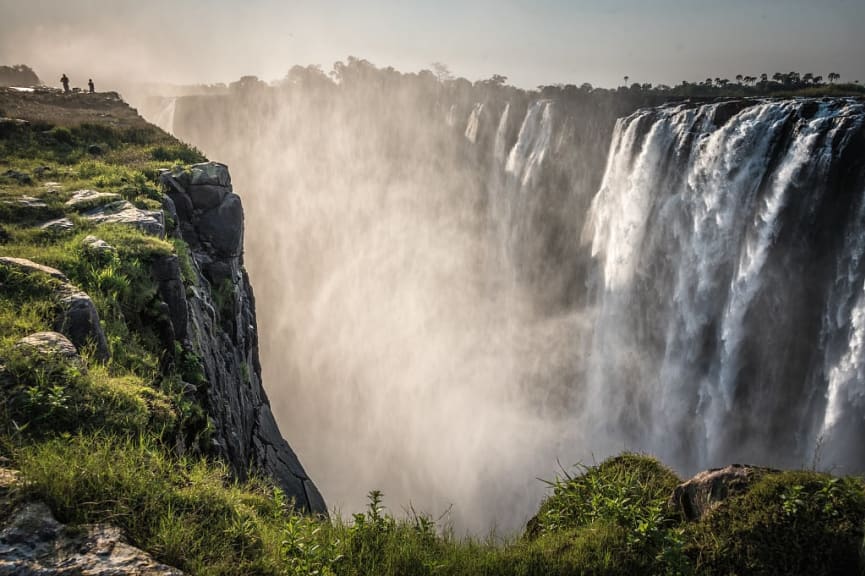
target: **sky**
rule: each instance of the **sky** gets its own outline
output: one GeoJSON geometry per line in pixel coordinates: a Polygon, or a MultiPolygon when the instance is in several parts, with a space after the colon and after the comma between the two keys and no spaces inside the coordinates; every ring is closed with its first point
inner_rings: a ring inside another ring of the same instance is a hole
{"type": "Polygon", "coordinates": [[[178,83],[229,82],[249,73],[268,81],[280,79],[292,65],[320,64],[328,71],[333,63],[352,55],[407,72],[428,68],[432,62],[446,63],[455,75],[475,80],[503,73],[510,83],[527,89],[542,84],[589,82],[598,86],[617,86],[627,74],[632,82],[666,83],[790,71],[841,74],[842,80],[865,80],[865,0],[533,0],[370,0],[363,2],[329,0],[0,0],[0,64],[29,63],[46,83],[57,84],[60,74],[67,71],[75,84],[87,82],[81,76],[96,76],[103,86],[117,79],[178,83]]]}

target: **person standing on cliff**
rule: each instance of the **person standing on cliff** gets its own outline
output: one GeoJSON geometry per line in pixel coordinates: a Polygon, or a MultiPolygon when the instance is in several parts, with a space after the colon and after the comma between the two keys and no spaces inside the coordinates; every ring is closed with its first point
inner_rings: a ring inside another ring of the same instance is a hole
{"type": "Polygon", "coordinates": [[[94,83],[92,79],[89,79],[88,82],[89,91],[92,95],[95,91],[95,88],[94,83]]]}
{"type": "Polygon", "coordinates": [[[64,73],[61,78],[61,82],[63,86],[64,92],[65,93],[69,93],[69,80],[65,73],[64,73]]]}

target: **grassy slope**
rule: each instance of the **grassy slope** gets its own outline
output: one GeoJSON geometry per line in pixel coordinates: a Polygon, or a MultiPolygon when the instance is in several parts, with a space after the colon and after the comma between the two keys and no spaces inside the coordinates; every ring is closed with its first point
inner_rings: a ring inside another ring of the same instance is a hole
{"type": "Polygon", "coordinates": [[[161,560],[195,574],[626,574],[649,573],[680,574],[831,574],[858,573],[865,505],[862,481],[811,473],[769,474],[743,496],[736,497],[697,524],[686,524],[666,503],[679,478],[651,458],[626,454],[557,481],[526,534],[507,541],[458,538],[423,514],[397,519],[381,508],[379,493],[371,492],[369,509],[347,521],[323,521],[294,515],[282,494],[262,479],[238,485],[230,480],[226,468],[193,447],[206,444],[206,427],[199,408],[181,393],[180,381],[194,378],[194,359],[179,359],[162,344],[154,331],[155,287],[148,271],[148,260],[158,254],[185,250],[182,242],[161,241],[125,227],[90,225],[63,204],[73,191],[84,188],[116,193],[143,208],[159,207],[161,193],[155,180],[158,169],[202,160],[199,154],[145,123],[122,104],[56,96],[43,102],[20,100],[25,97],[0,92],[0,108],[31,120],[31,126],[0,125],[0,172],[28,173],[32,181],[0,176],[0,255],[21,256],[59,269],[95,299],[113,356],[102,365],[85,352],[83,368],[52,358],[26,356],[12,347],[21,336],[50,328],[55,306],[52,280],[41,275],[25,275],[0,265],[0,356],[5,367],[0,414],[0,449],[22,476],[16,498],[43,498],[63,521],[74,523],[108,521],[122,527],[131,542],[155,554],[161,560]],[[114,256],[89,252],[82,240],[92,233],[118,249],[114,256]],[[39,230],[37,224],[66,215],[76,224],[69,232],[39,230]],[[37,197],[43,206],[22,206],[20,196],[37,197]],[[187,445],[185,456],[174,448],[187,445]]]}

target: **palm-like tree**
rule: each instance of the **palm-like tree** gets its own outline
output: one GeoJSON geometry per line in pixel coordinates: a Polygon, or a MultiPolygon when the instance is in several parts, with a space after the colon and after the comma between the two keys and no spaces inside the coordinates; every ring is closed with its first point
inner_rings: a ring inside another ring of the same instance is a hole
{"type": "Polygon", "coordinates": [[[830,83],[834,83],[836,81],[840,79],[840,74],[839,74],[835,72],[830,72],[828,75],[828,79],[830,83]]]}

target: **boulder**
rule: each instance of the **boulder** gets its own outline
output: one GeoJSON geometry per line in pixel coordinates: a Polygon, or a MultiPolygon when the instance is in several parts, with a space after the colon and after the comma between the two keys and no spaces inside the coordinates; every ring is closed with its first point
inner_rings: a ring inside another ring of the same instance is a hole
{"type": "Polygon", "coordinates": [[[29,274],[36,273],[46,274],[60,282],[57,291],[57,299],[60,306],[54,324],[54,330],[63,334],[79,349],[91,342],[96,345],[95,354],[97,359],[104,361],[110,357],[107,341],[101,326],[97,309],[89,295],[72,285],[63,273],[53,268],[36,263],[26,259],[9,257],[0,257],[0,264],[12,267],[29,274]]]}
{"type": "Polygon", "coordinates": [[[74,192],[72,196],[65,204],[69,207],[78,210],[93,208],[98,205],[116,201],[122,197],[115,193],[100,192],[95,190],[85,189],[74,192]]]}
{"type": "Polygon", "coordinates": [[[124,542],[121,530],[109,525],[87,525],[70,528],[57,521],[44,503],[32,502],[24,505],[10,518],[0,533],[0,576],[41,576],[83,574],[95,576],[183,576],[179,570],[157,562],[150,555],[124,542]]]}
{"type": "Polygon", "coordinates": [[[687,481],[677,486],[671,498],[670,505],[681,514],[684,519],[691,521],[698,521],[708,512],[725,500],[731,497],[744,492],[757,480],[771,469],[737,464],[733,464],[723,468],[711,469],[699,473],[687,481]]]}
{"type": "Polygon", "coordinates": [[[159,210],[144,210],[137,208],[125,200],[120,200],[91,209],[83,213],[83,217],[96,223],[116,223],[135,227],[148,234],[160,237],[164,236],[164,229],[163,212],[159,210]]]}
{"type": "Polygon", "coordinates": [[[115,254],[116,250],[115,248],[103,240],[93,235],[88,235],[83,239],[82,244],[85,251],[105,255],[115,254]]]}
{"type": "Polygon", "coordinates": [[[32,334],[21,339],[15,344],[15,348],[21,350],[29,351],[48,356],[55,356],[74,363],[80,363],[80,358],[76,348],[68,338],[57,332],[41,332],[32,334]]]}
{"type": "Polygon", "coordinates": [[[223,164],[215,162],[207,162],[193,165],[190,169],[190,185],[210,185],[231,188],[231,178],[227,166],[223,164]]]}
{"type": "Polygon", "coordinates": [[[64,217],[59,219],[53,220],[40,225],[40,229],[56,232],[61,232],[70,230],[74,227],[74,223],[69,219],[64,217]]]}
{"type": "Polygon", "coordinates": [[[61,311],[55,319],[54,329],[68,336],[79,350],[92,342],[95,346],[95,355],[98,360],[103,361],[107,360],[110,356],[107,340],[101,327],[98,312],[95,305],[89,295],[67,284],[60,292],[60,307],[61,311]]]}

